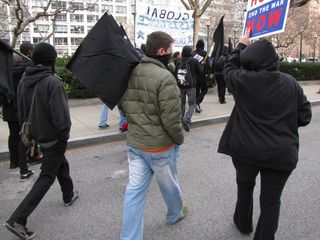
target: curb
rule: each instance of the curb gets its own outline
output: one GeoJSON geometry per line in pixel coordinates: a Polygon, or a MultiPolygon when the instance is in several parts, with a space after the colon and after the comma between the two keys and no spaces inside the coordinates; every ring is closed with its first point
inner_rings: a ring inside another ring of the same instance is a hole
{"type": "MultiPolygon", "coordinates": [[[[93,135],[75,138],[70,139],[68,142],[68,149],[80,148],[80,147],[98,144],[103,142],[104,143],[108,143],[118,141],[122,141],[126,140],[126,133],[119,133],[118,131],[114,131],[105,134],[93,135]]],[[[216,117],[212,117],[195,120],[192,123],[191,129],[192,128],[194,128],[222,123],[227,122],[230,116],[230,114],[226,114],[228,115],[221,115],[216,117]]],[[[9,153],[10,152],[6,151],[4,152],[0,152],[0,162],[9,160],[9,153]]],[[[312,107],[315,106],[320,105],[320,100],[315,100],[310,102],[312,107]]]]}

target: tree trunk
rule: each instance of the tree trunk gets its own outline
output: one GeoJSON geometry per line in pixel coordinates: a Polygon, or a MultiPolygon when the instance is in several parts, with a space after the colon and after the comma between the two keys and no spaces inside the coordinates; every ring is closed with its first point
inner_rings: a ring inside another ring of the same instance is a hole
{"type": "Polygon", "coordinates": [[[200,18],[199,14],[200,10],[201,9],[197,8],[194,11],[194,25],[193,42],[193,48],[195,49],[196,44],[198,40],[198,38],[200,27],[200,18]]]}

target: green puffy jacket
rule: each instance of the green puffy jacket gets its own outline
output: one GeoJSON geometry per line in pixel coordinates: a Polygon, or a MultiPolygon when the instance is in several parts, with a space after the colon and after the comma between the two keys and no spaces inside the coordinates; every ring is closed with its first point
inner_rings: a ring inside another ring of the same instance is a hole
{"type": "Polygon", "coordinates": [[[129,81],[128,88],[122,99],[122,107],[128,123],[128,128],[127,141],[129,146],[140,148],[159,148],[174,144],[182,144],[184,140],[183,130],[181,124],[181,107],[180,92],[178,88],[174,77],[159,60],[147,57],[143,57],[141,61],[133,70],[129,81]]]}

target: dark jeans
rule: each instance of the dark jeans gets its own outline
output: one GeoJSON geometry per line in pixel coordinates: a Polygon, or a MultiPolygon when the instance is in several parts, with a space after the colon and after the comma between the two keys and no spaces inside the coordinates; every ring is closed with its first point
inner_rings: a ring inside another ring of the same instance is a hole
{"type": "Polygon", "coordinates": [[[221,75],[217,74],[216,77],[218,92],[219,101],[220,103],[225,101],[226,85],[226,83],[223,77],[223,75],[221,75]]]}
{"type": "Polygon", "coordinates": [[[196,90],[193,86],[193,88],[180,88],[181,98],[181,106],[182,120],[184,120],[188,122],[189,124],[191,121],[191,119],[195,109],[196,105],[196,90]],[[188,108],[187,112],[185,112],[186,98],[187,97],[188,99],[188,108]]]}
{"type": "Polygon", "coordinates": [[[8,221],[10,223],[16,222],[23,225],[26,225],[28,216],[32,213],[37,206],[50,188],[53,183],[54,183],[56,176],[60,185],[63,196],[63,202],[70,202],[73,196],[73,183],[71,178],[69,174],[69,165],[64,155],[67,147],[67,143],[58,142],[57,144],[49,148],[42,148],[43,153],[43,157],[40,175],[34,184],[32,188],[28,194],[20,204],[8,221]]]}
{"type": "Polygon", "coordinates": [[[13,121],[9,121],[8,123],[9,131],[8,146],[10,154],[10,166],[19,166],[20,168],[20,174],[24,174],[28,172],[27,157],[27,148],[22,142],[19,134],[20,130],[20,126],[19,126],[18,122],[13,121]]]}
{"type": "Polygon", "coordinates": [[[208,90],[207,83],[205,82],[201,83],[197,83],[196,90],[196,103],[197,105],[202,103],[203,100],[205,95],[207,94],[208,90]]]}
{"type": "Polygon", "coordinates": [[[234,215],[234,221],[240,231],[244,233],[252,232],[253,193],[256,177],[260,171],[261,184],[260,199],[260,215],[253,240],[274,240],[276,231],[277,231],[280,211],[281,198],[282,192],[288,178],[292,171],[282,171],[262,168],[255,166],[246,164],[240,160],[233,158],[233,163],[236,169],[236,175],[238,190],[236,207],[234,215]]]}

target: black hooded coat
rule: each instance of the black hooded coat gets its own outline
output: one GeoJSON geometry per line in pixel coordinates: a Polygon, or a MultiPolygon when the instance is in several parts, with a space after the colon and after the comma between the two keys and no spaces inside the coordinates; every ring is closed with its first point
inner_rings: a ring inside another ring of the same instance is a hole
{"type": "Polygon", "coordinates": [[[18,116],[20,124],[28,119],[30,109],[35,86],[37,86],[37,90],[32,115],[31,134],[38,143],[43,146],[59,141],[63,142],[67,142],[71,126],[71,123],[67,96],[62,84],[52,73],[51,67],[39,66],[32,66],[27,67],[24,75],[18,86],[18,116]]]}
{"type": "Polygon", "coordinates": [[[227,61],[224,70],[224,78],[234,97],[235,101],[235,105],[226,127],[220,140],[218,152],[229,155],[235,159],[242,161],[248,164],[271,169],[284,170],[291,170],[295,168],[298,160],[299,138],[298,131],[298,127],[307,125],[311,120],[311,111],[310,104],[304,95],[303,90],[292,76],[279,71],[278,61],[278,57],[274,48],[271,43],[266,40],[260,40],[249,46],[240,43],[227,61]]]}

